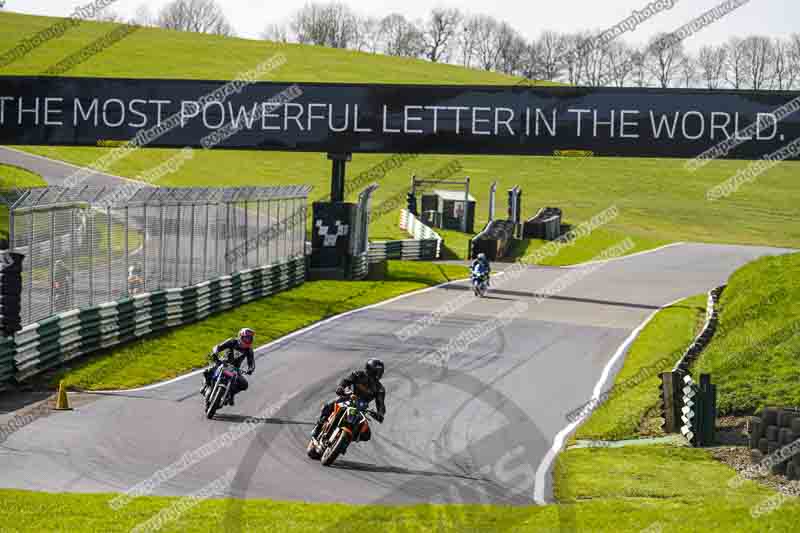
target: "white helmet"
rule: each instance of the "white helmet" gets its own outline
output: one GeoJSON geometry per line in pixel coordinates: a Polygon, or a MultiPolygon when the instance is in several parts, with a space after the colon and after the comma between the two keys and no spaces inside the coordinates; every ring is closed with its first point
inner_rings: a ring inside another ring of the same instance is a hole
{"type": "Polygon", "coordinates": [[[252,329],[248,328],[242,328],[238,334],[238,338],[241,348],[251,348],[254,340],[255,333],[252,329]]]}

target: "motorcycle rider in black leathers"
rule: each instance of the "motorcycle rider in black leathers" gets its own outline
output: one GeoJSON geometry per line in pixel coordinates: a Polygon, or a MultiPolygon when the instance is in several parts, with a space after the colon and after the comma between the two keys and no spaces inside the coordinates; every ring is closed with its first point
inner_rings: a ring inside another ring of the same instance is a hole
{"type": "MultiPolygon", "coordinates": [[[[334,409],[335,404],[347,395],[345,389],[349,389],[361,399],[367,402],[375,401],[376,411],[372,417],[382,424],[386,412],[385,403],[385,390],[380,381],[384,371],[384,363],[378,359],[373,358],[367,361],[364,370],[356,370],[343,379],[336,390],[337,398],[323,405],[319,419],[312,432],[312,437],[317,438],[321,429],[334,409]]],[[[368,441],[371,437],[370,430],[360,435],[359,440],[368,441]]]]}
{"type": "MultiPolygon", "coordinates": [[[[238,369],[241,367],[243,361],[246,359],[248,367],[246,374],[252,374],[255,368],[254,352],[252,348],[255,334],[253,330],[249,328],[244,328],[239,331],[238,337],[228,339],[214,347],[209,357],[215,363],[204,371],[205,382],[201,394],[205,394],[206,391],[212,387],[212,381],[215,369],[219,366],[220,362],[218,355],[223,352],[227,351],[227,362],[238,369]]],[[[246,379],[240,373],[233,386],[230,397],[230,405],[234,406],[234,397],[237,393],[248,389],[249,385],[246,379]]]]}

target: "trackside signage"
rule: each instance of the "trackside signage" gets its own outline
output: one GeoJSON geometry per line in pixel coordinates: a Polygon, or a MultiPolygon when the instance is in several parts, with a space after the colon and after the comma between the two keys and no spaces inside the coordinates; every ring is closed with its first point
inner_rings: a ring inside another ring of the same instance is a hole
{"type": "MultiPolygon", "coordinates": [[[[800,93],[773,92],[506,86],[455,86],[256,83],[233,92],[224,92],[225,82],[210,81],[29,77],[0,77],[0,145],[72,145],[113,146],[128,141],[140,146],[167,147],[196,147],[333,152],[504,154],[693,157],[727,140],[731,147],[724,157],[756,159],[785,147],[800,138],[800,93]],[[218,140],[211,144],[202,141],[210,136],[218,140]]],[[[797,159],[795,150],[788,159],[797,159]]]]}

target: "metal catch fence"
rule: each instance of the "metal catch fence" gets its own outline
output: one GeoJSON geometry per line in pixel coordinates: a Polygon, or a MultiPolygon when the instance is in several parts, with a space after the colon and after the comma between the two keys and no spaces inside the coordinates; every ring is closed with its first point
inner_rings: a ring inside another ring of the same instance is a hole
{"type": "Polygon", "coordinates": [[[51,187],[29,190],[10,209],[10,249],[26,255],[23,275],[22,324],[29,324],[62,311],[87,307],[154,290],[182,287],[254,267],[281,263],[305,255],[305,226],[309,186],[218,188],[159,188],[136,184],[124,187],[74,188],[51,187]]]}

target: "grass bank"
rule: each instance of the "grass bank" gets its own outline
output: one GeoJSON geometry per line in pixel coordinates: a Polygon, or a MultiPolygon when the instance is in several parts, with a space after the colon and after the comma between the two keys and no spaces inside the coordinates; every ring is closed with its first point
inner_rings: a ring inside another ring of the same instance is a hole
{"type": "Polygon", "coordinates": [[[751,413],[765,406],[800,406],[800,366],[797,361],[800,356],[800,253],[782,256],[762,258],[743,267],[733,274],[720,302],[721,310],[719,328],[709,347],[703,352],[697,366],[698,371],[711,373],[718,388],[718,407],[722,413],[751,413]]]}
{"type": "Polygon", "coordinates": [[[89,390],[132,388],[175,377],[207,364],[207,356],[213,346],[228,336],[233,336],[245,324],[257,331],[256,346],[262,345],[297,330],[334,315],[389,299],[399,295],[452,280],[467,277],[469,271],[464,267],[417,262],[389,261],[387,278],[382,281],[310,281],[297,288],[252,302],[237,308],[214,315],[200,322],[153,335],[81,360],[57,371],[50,380],[53,386],[62,378],[68,386],[89,390]]]}

